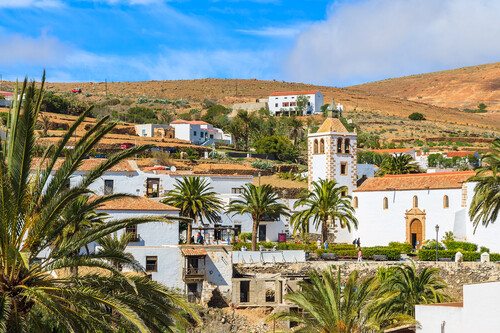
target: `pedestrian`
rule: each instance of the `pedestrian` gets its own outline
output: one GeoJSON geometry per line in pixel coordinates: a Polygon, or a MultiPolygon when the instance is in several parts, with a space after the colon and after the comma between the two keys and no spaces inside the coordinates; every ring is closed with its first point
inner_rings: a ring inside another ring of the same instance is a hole
{"type": "Polygon", "coordinates": [[[317,248],[320,249],[321,249],[321,241],[318,239],[316,243],[317,243],[317,248]]]}
{"type": "Polygon", "coordinates": [[[357,238],[354,238],[353,242],[351,243],[356,246],[357,242],[357,238]]]}
{"type": "Polygon", "coordinates": [[[201,235],[200,232],[198,232],[196,238],[196,242],[199,243],[200,243],[200,239],[201,235]]]}
{"type": "Polygon", "coordinates": [[[325,251],[326,250],[328,250],[328,246],[329,244],[327,240],[324,244],[325,251]]]}
{"type": "Polygon", "coordinates": [[[360,247],[358,250],[358,262],[362,262],[362,251],[360,247]]]}
{"type": "Polygon", "coordinates": [[[360,244],[360,239],[358,236],[357,243],[357,247],[360,248],[361,247],[360,244]]]}

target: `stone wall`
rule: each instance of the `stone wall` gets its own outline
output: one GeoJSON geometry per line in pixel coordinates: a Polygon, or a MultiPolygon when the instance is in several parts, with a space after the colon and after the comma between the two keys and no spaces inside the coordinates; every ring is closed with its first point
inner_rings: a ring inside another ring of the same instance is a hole
{"type": "MultiPolygon", "coordinates": [[[[281,263],[271,264],[267,263],[241,264],[234,264],[235,272],[237,276],[257,276],[267,274],[300,275],[305,275],[314,269],[323,270],[331,265],[340,266],[343,282],[353,270],[358,269],[362,278],[374,275],[377,271],[379,267],[387,267],[401,264],[401,262],[364,262],[360,263],[349,261],[310,261],[303,263],[281,263]]],[[[415,262],[418,271],[425,267],[436,268],[440,269],[439,275],[449,286],[447,293],[458,301],[462,301],[462,285],[467,284],[482,282],[500,281],[500,263],[489,263],[469,262],[465,263],[443,262],[415,262]]]]}

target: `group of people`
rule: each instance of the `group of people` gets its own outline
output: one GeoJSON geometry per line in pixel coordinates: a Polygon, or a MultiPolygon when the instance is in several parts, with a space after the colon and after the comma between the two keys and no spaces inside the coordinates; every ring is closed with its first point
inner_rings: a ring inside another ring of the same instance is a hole
{"type": "Polygon", "coordinates": [[[360,239],[359,236],[356,240],[356,238],[354,239],[352,244],[353,244],[358,247],[358,262],[361,262],[362,260],[362,252],[360,244],[360,239]]]}

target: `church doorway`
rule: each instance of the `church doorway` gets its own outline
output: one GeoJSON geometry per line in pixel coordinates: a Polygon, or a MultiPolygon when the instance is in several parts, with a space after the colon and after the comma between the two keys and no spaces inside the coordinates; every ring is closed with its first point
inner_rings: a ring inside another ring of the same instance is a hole
{"type": "Polygon", "coordinates": [[[422,224],[420,220],[416,219],[415,219],[411,222],[410,226],[410,230],[411,242],[413,248],[419,249],[421,246],[423,241],[422,232],[422,224]]]}

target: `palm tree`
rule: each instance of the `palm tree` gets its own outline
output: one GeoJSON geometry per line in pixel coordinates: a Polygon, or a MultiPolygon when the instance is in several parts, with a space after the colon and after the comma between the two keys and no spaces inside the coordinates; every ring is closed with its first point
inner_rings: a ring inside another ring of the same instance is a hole
{"type": "Polygon", "coordinates": [[[253,127],[253,123],[255,119],[255,115],[245,110],[239,110],[237,114],[236,118],[239,119],[243,127],[243,132],[242,134],[244,142],[244,150],[248,152],[249,131],[249,129],[253,127]]]}
{"type": "Polygon", "coordinates": [[[329,220],[335,227],[337,220],[342,228],[346,227],[350,232],[352,227],[357,228],[358,222],[354,214],[354,209],[351,204],[351,197],[346,195],[348,188],[345,186],[338,186],[334,180],[325,180],[321,179],[317,182],[312,182],[313,190],[307,193],[307,196],[296,201],[293,208],[306,207],[306,209],[298,212],[292,216],[291,223],[294,228],[294,232],[300,229],[305,229],[311,219],[316,229],[321,224],[322,243],[326,243],[328,236],[328,230],[329,220]]]}
{"type": "Polygon", "coordinates": [[[415,313],[415,305],[420,304],[429,304],[440,303],[451,300],[451,297],[441,292],[448,287],[445,282],[437,276],[439,269],[425,267],[418,274],[413,261],[411,265],[401,265],[393,267],[384,274],[380,274],[382,285],[381,291],[384,292],[398,291],[397,296],[387,305],[396,311],[414,317],[415,313]]]}
{"type": "Polygon", "coordinates": [[[112,258],[108,259],[115,268],[117,270],[121,272],[124,266],[128,267],[135,271],[145,271],[141,264],[137,261],[135,259],[131,253],[125,251],[127,246],[131,239],[132,239],[133,235],[122,232],[120,236],[115,233],[111,235],[107,235],[98,240],[98,243],[100,247],[98,251],[97,250],[97,255],[102,256],[106,258],[112,258]]]}
{"type": "Polygon", "coordinates": [[[470,178],[469,181],[477,182],[474,190],[474,194],[469,211],[469,215],[474,225],[474,233],[480,223],[486,227],[497,220],[500,209],[500,177],[498,173],[500,170],[500,139],[496,138],[492,143],[490,152],[482,156],[481,161],[482,166],[476,170],[476,175],[470,178]]]}
{"type": "MultiPolygon", "coordinates": [[[[186,319],[178,314],[181,309],[194,314],[184,301],[162,285],[140,276],[125,276],[109,263],[110,257],[91,253],[82,256],[79,251],[87,245],[117,231],[136,224],[162,220],[168,221],[169,217],[161,218],[134,218],[98,223],[92,213],[95,206],[85,198],[93,193],[87,188],[108,170],[121,161],[150,147],[140,146],[122,151],[105,160],[87,174],[81,182],[72,188],[66,186],[70,177],[79,167],[101,138],[112,130],[116,124],[107,122],[107,116],[99,121],[78,140],[60,167],[54,167],[58,158],[91,109],[82,113],[57,144],[48,146],[34,172],[35,130],[43,94],[44,78],[39,89],[25,80],[21,89],[16,88],[6,130],[7,141],[0,142],[0,271],[0,332],[23,332],[30,328],[36,331],[49,331],[50,327],[57,326],[71,332],[108,331],[115,329],[143,332],[169,330],[176,323],[186,323],[186,319]],[[78,268],[87,267],[88,273],[77,274],[78,268]],[[84,216],[86,221],[80,225],[76,220],[84,216]]],[[[117,197],[104,195],[98,200],[102,204],[117,197]]]]}
{"type": "Polygon", "coordinates": [[[163,203],[176,207],[180,209],[180,215],[189,218],[186,240],[187,245],[191,243],[192,227],[192,223],[196,223],[204,219],[209,223],[213,223],[218,220],[220,211],[222,210],[222,203],[217,194],[209,184],[207,179],[203,179],[199,176],[191,177],[182,176],[182,178],[177,180],[173,190],[169,192],[163,201],[163,203]]]}
{"type": "Polygon", "coordinates": [[[250,214],[253,220],[252,239],[252,243],[251,247],[252,251],[256,251],[257,235],[259,224],[264,218],[276,219],[281,215],[286,216],[290,216],[288,212],[288,208],[283,204],[278,201],[279,200],[271,185],[267,184],[256,186],[252,184],[247,184],[242,187],[241,199],[231,201],[228,208],[227,213],[233,213],[233,216],[237,214],[250,214]]]}
{"type": "Polygon", "coordinates": [[[242,127],[243,127],[240,120],[236,118],[232,119],[227,127],[227,131],[232,135],[234,144],[234,148],[238,150],[238,145],[240,137],[241,139],[241,134],[243,130],[242,127]]]}
{"type": "Polygon", "coordinates": [[[297,140],[301,138],[303,134],[303,124],[301,121],[294,117],[290,118],[289,118],[288,124],[289,130],[289,136],[293,141],[295,147],[297,144],[297,140]]]}
{"type": "Polygon", "coordinates": [[[363,280],[359,280],[359,273],[356,269],[350,274],[343,289],[341,287],[341,272],[339,267],[336,276],[333,271],[333,266],[320,273],[316,269],[309,274],[310,282],[299,282],[301,290],[288,294],[284,297],[299,307],[304,312],[286,311],[273,315],[268,319],[292,320],[301,324],[301,328],[294,332],[323,332],[328,333],[347,332],[371,332],[387,328],[388,323],[404,323],[413,321],[406,316],[402,316],[388,308],[380,307],[394,297],[394,293],[383,295],[379,294],[379,283],[375,276],[363,280]]]}
{"type": "Polygon", "coordinates": [[[43,137],[47,137],[47,133],[50,127],[50,125],[51,121],[49,116],[45,114],[41,114],[40,117],[40,124],[42,128],[43,132],[43,137]]]}
{"type": "Polygon", "coordinates": [[[416,173],[421,173],[422,171],[419,165],[413,159],[410,155],[402,154],[395,154],[384,159],[376,176],[391,175],[407,174],[416,173]]]}

